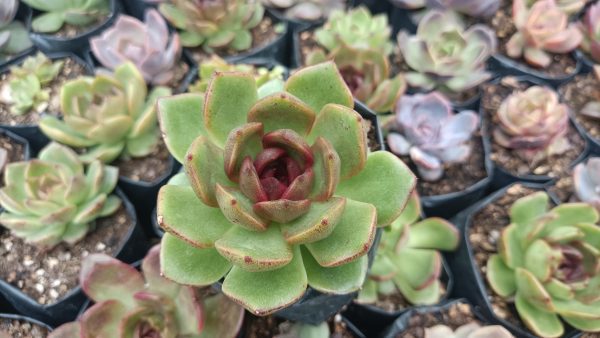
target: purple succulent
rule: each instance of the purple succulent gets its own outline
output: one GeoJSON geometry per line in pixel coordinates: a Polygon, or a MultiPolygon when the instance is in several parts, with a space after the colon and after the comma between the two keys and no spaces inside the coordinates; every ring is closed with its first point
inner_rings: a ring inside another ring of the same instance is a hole
{"type": "Polygon", "coordinates": [[[596,209],[600,210],[600,157],[593,157],[588,159],[587,163],[581,163],[576,166],[573,171],[573,178],[575,194],[580,201],[593,205],[596,209]]]}
{"type": "Polygon", "coordinates": [[[173,79],[175,66],[179,60],[182,48],[178,33],[170,34],[166,22],[157,10],[151,9],[145,12],[145,22],[140,21],[133,17],[121,15],[113,27],[107,30],[101,35],[90,40],[92,52],[102,65],[112,70],[127,61],[133,62],[139,69],[147,82],[156,85],[164,85],[173,79]]]}
{"type": "Polygon", "coordinates": [[[471,152],[471,146],[469,142],[479,123],[478,115],[471,111],[464,111],[454,115],[451,104],[447,98],[438,92],[434,92],[426,94],[420,94],[403,96],[399,101],[396,108],[395,128],[389,133],[387,140],[391,151],[398,155],[410,155],[411,160],[416,164],[421,178],[428,181],[435,181],[442,177],[445,163],[458,163],[466,160],[471,152]]]}

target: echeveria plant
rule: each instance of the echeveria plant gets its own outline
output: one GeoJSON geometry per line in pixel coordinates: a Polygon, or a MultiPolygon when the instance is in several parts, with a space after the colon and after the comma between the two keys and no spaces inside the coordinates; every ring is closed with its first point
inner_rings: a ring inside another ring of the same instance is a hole
{"type": "Polygon", "coordinates": [[[119,198],[111,194],[116,185],[118,177],[118,168],[103,165],[95,160],[86,169],[73,150],[56,143],[51,143],[39,153],[38,159],[28,161],[11,163],[6,166],[4,173],[5,186],[0,191],[0,205],[5,209],[0,216],[0,224],[11,230],[13,235],[22,238],[29,243],[34,243],[43,247],[53,247],[61,242],[74,243],[83,238],[94,225],[94,221],[98,218],[110,215],[118,209],[121,203],[119,198]]]}
{"type": "Polygon", "coordinates": [[[474,17],[490,17],[498,10],[502,0],[391,0],[391,2],[400,7],[411,9],[417,9],[425,7],[436,9],[453,10],[474,17]]]}
{"type": "Polygon", "coordinates": [[[503,147],[514,150],[523,158],[534,161],[539,158],[543,158],[549,155],[562,153],[568,149],[568,141],[565,136],[568,128],[569,120],[569,109],[567,105],[560,103],[558,95],[551,88],[539,86],[533,86],[523,91],[518,91],[512,94],[503,101],[496,114],[498,123],[493,131],[493,141],[503,147]]]}
{"type": "Polygon", "coordinates": [[[442,325],[438,325],[425,329],[425,338],[513,338],[514,336],[507,330],[503,327],[499,325],[482,326],[477,323],[469,323],[461,326],[454,330],[448,326],[442,325]]]}
{"type": "Polygon", "coordinates": [[[523,58],[532,66],[545,68],[552,63],[552,55],[548,53],[564,54],[572,51],[579,46],[582,40],[582,35],[575,23],[569,23],[569,16],[559,8],[554,0],[538,0],[529,9],[526,0],[513,0],[513,21],[518,31],[511,37],[506,46],[507,55],[512,58],[523,58]]]}
{"type": "Polygon", "coordinates": [[[589,7],[583,19],[579,24],[580,31],[582,32],[583,37],[580,48],[588,54],[596,63],[600,63],[600,2],[589,7]]]}
{"type": "Polygon", "coordinates": [[[579,330],[593,332],[600,332],[600,227],[596,224],[599,218],[597,209],[587,204],[581,203],[562,204],[548,211],[548,195],[544,192],[539,192],[517,200],[510,208],[510,225],[503,229],[498,242],[498,254],[491,255],[487,263],[487,280],[495,293],[515,303],[518,314],[526,326],[537,335],[544,337],[559,337],[563,335],[564,328],[560,318],[579,330]]]}
{"type": "Polygon", "coordinates": [[[65,324],[58,328],[50,334],[49,338],[73,338],[90,337],[123,338],[173,338],[216,337],[235,338],[241,326],[244,314],[243,309],[220,294],[209,296],[205,290],[199,290],[189,286],[181,286],[161,276],[160,272],[159,245],[151,249],[143,260],[140,273],[135,268],[104,254],[91,254],[83,260],[80,276],[80,284],[84,292],[95,304],[85,311],[78,321],[65,324]]]}
{"type": "Polygon", "coordinates": [[[90,39],[90,44],[93,54],[104,67],[112,70],[129,60],[137,66],[147,83],[158,85],[164,85],[173,79],[175,67],[179,61],[181,50],[181,45],[178,33],[170,34],[166,22],[156,9],[146,10],[144,23],[133,17],[125,15],[120,15],[115,24],[101,35],[90,39]]]}
{"type": "Polygon", "coordinates": [[[166,144],[174,157],[183,163],[189,184],[184,183],[165,185],[159,192],[157,211],[158,222],[167,233],[162,239],[161,258],[164,276],[181,284],[198,286],[212,284],[224,278],[222,291],[256,315],[265,315],[286,307],[300,299],[308,287],[331,294],[346,294],[360,289],[366,275],[368,262],[367,254],[373,242],[377,226],[388,225],[399,216],[415,183],[414,175],[398,158],[384,151],[369,153],[363,119],[353,108],[353,99],[334,63],[328,62],[296,71],[286,82],[284,90],[259,99],[254,75],[240,72],[216,73],[209,85],[206,95],[187,94],[159,100],[159,117],[166,144]]]}
{"type": "MultiPolygon", "coordinates": [[[[564,12],[568,14],[573,14],[577,13],[582,9],[586,6],[585,5],[591,0],[555,0],[556,3],[559,8],[564,12]]],[[[528,5],[532,5],[536,2],[541,1],[539,0],[527,0],[528,5]]]]}
{"type": "Polygon", "coordinates": [[[37,16],[31,22],[32,29],[37,32],[46,33],[53,33],[59,30],[66,24],[77,26],[88,26],[99,20],[110,13],[110,0],[54,0],[50,1],[46,0],[20,0],[31,7],[44,13],[37,16]]]}
{"type": "Polygon", "coordinates": [[[400,217],[384,230],[372,267],[367,280],[359,294],[357,302],[370,304],[377,302],[379,295],[392,295],[398,292],[409,302],[416,305],[430,305],[438,303],[443,293],[440,278],[442,270],[442,257],[439,251],[453,251],[458,247],[459,241],[458,232],[454,226],[441,218],[433,217],[419,221],[421,214],[421,207],[418,195],[414,193],[400,217]]]}
{"type": "Polygon", "coordinates": [[[31,112],[42,113],[48,106],[50,99],[50,91],[47,87],[49,83],[55,79],[60,72],[64,64],[64,61],[53,61],[48,58],[42,53],[38,52],[35,56],[31,56],[26,58],[21,65],[11,67],[10,72],[9,81],[2,88],[0,95],[0,101],[9,106],[11,114],[18,115],[22,115],[31,112]]]}
{"type": "Polygon", "coordinates": [[[406,74],[406,79],[410,85],[428,90],[435,89],[453,92],[460,92],[473,88],[489,79],[492,75],[485,70],[486,62],[491,55],[495,53],[497,41],[494,33],[488,26],[477,24],[467,29],[459,16],[450,11],[444,11],[432,10],[425,15],[419,24],[416,35],[410,35],[405,31],[400,32],[398,36],[398,45],[406,63],[413,71],[406,74]]]}
{"type": "Polygon", "coordinates": [[[600,157],[590,157],[586,163],[578,163],[573,170],[573,182],[575,194],[578,200],[593,205],[596,209],[600,210],[600,157]]]}
{"type": "Polygon", "coordinates": [[[393,46],[390,41],[391,29],[388,24],[388,20],[386,14],[372,15],[366,7],[362,6],[348,11],[337,10],[332,13],[326,23],[320,28],[315,31],[315,40],[328,51],[332,51],[342,46],[346,46],[358,50],[368,50],[377,51],[387,56],[392,52],[393,46]]]}
{"type": "Polygon", "coordinates": [[[0,62],[4,61],[11,56],[30,48],[32,44],[29,38],[27,30],[23,24],[19,21],[14,20],[19,6],[19,0],[3,0],[0,4],[0,62]]]}
{"type": "Polygon", "coordinates": [[[120,156],[141,157],[151,153],[160,138],[155,108],[157,98],[171,94],[170,88],[156,87],[148,94],[145,81],[136,66],[129,62],[116,68],[113,74],[99,73],[95,78],[81,77],[66,83],[61,90],[61,108],[63,116],[62,120],[50,115],[44,116],[39,123],[40,129],[51,139],[72,147],[89,148],[80,157],[85,163],[98,159],[105,163],[109,163],[120,156]]]}
{"type": "Polygon", "coordinates": [[[396,106],[396,116],[387,139],[391,151],[398,155],[410,157],[417,167],[419,174],[424,180],[433,181],[440,179],[443,175],[446,164],[463,162],[470,157],[472,147],[470,141],[479,124],[479,117],[474,111],[462,111],[455,115],[451,104],[447,98],[438,92],[433,92],[426,94],[405,95],[398,102],[396,106]]]}
{"type": "Polygon", "coordinates": [[[343,10],[346,6],[346,0],[265,0],[261,0],[264,5],[268,7],[284,11],[284,15],[288,18],[296,20],[307,21],[316,21],[322,19],[327,19],[334,10],[343,10]]]}
{"type": "Polygon", "coordinates": [[[159,9],[163,16],[175,27],[180,30],[180,36],[183,47],[201,47],[208,52],[220,49],[230,49],[241,51],[249,49],[252,44],[252,37],[251,30],[263,20],[264,8],[258,0],[245,1],[241,0],[213,1],[195,0],[162,0],[154,2],[161,2],[159,9]]]}

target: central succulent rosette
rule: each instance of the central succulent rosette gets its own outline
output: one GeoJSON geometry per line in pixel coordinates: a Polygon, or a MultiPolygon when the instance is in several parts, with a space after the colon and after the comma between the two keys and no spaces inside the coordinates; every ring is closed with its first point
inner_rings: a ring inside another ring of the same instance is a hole
{"type": "Polygon", "coordinates": [[[259,99],[254,77],[250,74],[235,72],[214,74],[205,95],[187,94],[159,100],[159,118],[166,143],[175,158],[183,163],[185,171],[160,190],[158,201],[158,222],[167,231],[162,241],[161,254],[163,273],[167,278],[182,284],[200,286],[211,284],[224,278],[222,291],[255,314],[265,315],[290,305],[302,297],[308,285],[325,293],[344,294],[358,290],[364,282],[368,265],[367,253],[373,242],[377,226],[388,225],[399,216],[415,183],[414,177],[408,168],[392,154],[385,152],[369,153],[363,119],[354,109],[350,91],[333,63],[328,62],[298,71],[288,79],[281,91],[259,99]]]}

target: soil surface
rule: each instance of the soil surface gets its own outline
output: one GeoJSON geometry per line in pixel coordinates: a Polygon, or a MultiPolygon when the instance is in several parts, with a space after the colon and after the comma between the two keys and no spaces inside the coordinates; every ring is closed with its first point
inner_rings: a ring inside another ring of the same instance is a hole
{"type": "Polygon", "coordinates": [[[494,312],[498,317],[506,320],[517,326],[519,326],[526,330],[517,313],[514,304],[494,294],[487,281],[486,274],[486,268],[487,262],[490,256],[497,253],[497,242],[501,235],[502,229],[510,224],[509,210],[511,206],[517,199],[531,194],[537,191],[520,185],[515,185],[507,189],[505,194],[476,213],[473,217],[471,225],[469,229],[469,240],[472,246],[475,263],[485,281],[486,291],[494,312]]]}
{"type": "Polygon", "coordinates": [[[179,61],[174,68],[174,75],[172,80],[164,85],[171,88],[173,93],[176,94],[181,92],[180,89],[187,75],[190,70],[190,67],[185,61],[182,56],[179,61]]]}
{"type": "Polygon", "coordinates": [[[301,66],[305,66],[308,55],[317,50],[322,50],[327,53],[320,45],[315,38],[314,30],[307,30],[299,33],[300,60],[298,60],[301,64],[301,66]]]}
{"type": "MultiPolygon", "coordinates": [[[[521,157],[514,151],[500,146],[495,143],[491,137],[492,152],[491,157],[496,164],[514,175],[521,176],[533,174],[536,175],[545,175],[559,179],[570,176],[570,167],[585,149],[585,141],[573,126],[569,125],[567,136],[570,146],[569,150],[561,154],[552,155],[533,163],[528,160],[521,157]]],[[[483,86],[482,103],[481,103],[484,116],[484,128],[487,129],[488,135],[492,135],[492,128],[499,123],[496,114],[503,100],[517,90],[525,90],[530,84],[518,83],[514,77],[504,77],[500,84],[488,84],[483,86]]]]}
{"type": "MultiPolygon", "coordinates": [[[[239,51],[229,48],[216,50],[215,53],[222,57],[232,56],[249,51],[253,50],[253,49],[265,46],[275,40],[280,34],[276,30],[276,25],[271,18],[265,15],[261,23],[251,30],[252,38],[252,45],[247,51],[239,51]]],[[[200,46],[195,48],[190,48],[193,59],[199,64],[209,59],[212,54],[205,51],[200,46]]]]}
{"type": "MultiPolygon", "coordinates": [[[[517,31],[512,19],[512,1],[504,1],[498,12],[491,18],[483,20],[483,22],[494,30],[498,39],[498,52],[507,57],[506,50],[506,45],[515,32],[517,31]]],[[[542,72],[551,77],[562,77],[575,73],[577,62],[571,53],[565,54],[552,54],[552,63],[547,67],[543,69],[534,67],[528,64],[524,58],[520,58],[515,60],[531,68],[542,72]]]]}
{"type": "Polygon", "coordinates": [[[590,74],[580,75],[576,76],[573,80],[563,86],[559,89],[559,93],[562,95],[564,102],[568,104],[575,119],[578,124],[583,127],[589,136],[600,142],[600,120],[591,118],[580,114],[581,109],[588,103],[594,101],[600,101],[600,81],[591,72],[590,74]]]}
{"type": "Polygon", "coordinates": [[[425,328],[429,328],[438,325],[445,325],[453,329],[455,329],[463,325],[474,322],[478,322],[473,314],[469,305],[461,303],[457,303],[447,309],[439,312],[429,313],[414,313],[409,319],[407,327],[405,331],[396,335],[396,338],[425,338],[425,328]]]}
{"type": "Polygon", "coordinates": [[[119,175],[125,177],[129,178],[135,181],[141,181],[153,183],[165,176],[171,171],[172,167],[171,168],[170,154],[164,143],[162,137],[153,152],[146,156],[138,158],[120,158],[111,164],[119,168],[119,175]]]}
{"type": "Polygon", "coordinates": [[[7,229],[0,227],[0,278],[15,286],[40,304],[51,304],[60,299],[79,284],[79,273],[82,259],[91,253],[104,253],[108,255],[115,256],[124,244],[127,236],[134,224],[125,207],[121,206],[114,215],[96,220],[96,229],[90,232],[84,239],[72,246],[62,243],[50,250],[45,250],[26,243],[21,239],[11,235],[7,229]]]}
{"type": "MultiPolygon", "coordinates": [[[[3,171],[6,164],[20,161],[24,160],[24,148],[22,144],[18,143],[6,135],[0,134],[0,173],[3,177],[3,171]]],[[[4,179],[2,178],[0,181],[0,187],[4,186],[4,179]]]]}
{"type": "Polygon", "coordinates": [[[380,150],[381,146],[381,145],[377,139],[376,134],[376,130],[370,120],[364,119],[363,120],[363,127],[367,134],[367,139],[369,150],[374,152],[380,150]]]}
{"type": "MultiPolygon", "coordinates": [[[[56,78],[45,86],[44,88],[50,90],[48,108],[43,112],[58,116],[60,115],[60,90],[63,84],[70,80],[86,74],[86,69],[72,58],[64,58],[64,64],[56,78]]],[[[18,125],[36,125],[40,118],[41,114],[31,111],[22,115],[14,115],[10,113],[10,107],[0,101],[0,124],[13,126],[18,125]]],[[[0,88],[9,83],[9,71],[0,75],[0,88]]]]}
{"type": "Polygon", "coordinates": [[[107,21],[111,14],[110,12],[105,15],[100,17],[90,24],[85,26],[78,26],[66,23],[62,26],[60,30],[54,33],[48,35],[60,38],[73,38],[91,31],[95,29],[107,21]]]}
{"type": "Polygon", "coordinates": [[[23,338],[45,338],[50,332],[45,328],[30,322],[20,320],[4,318],[0,318],[0,337],[23,338]]]}
{"type": "MultiPolygon", "coordinates": [[[[257,317],[250,314],[246,313],[242,330],[243,335],[240,336],[243,338],[263,338],[270,337],[277,338],[278,335],[283,335],[289,332],[292,323],[283,319],[277,318],[273,316],[261,317],[257,317]]],[[[342,320],[342,317],[338,314],[328,321],[331,331],[330,338],[354,338],[355,336],[351,333],[342,320]]]]}

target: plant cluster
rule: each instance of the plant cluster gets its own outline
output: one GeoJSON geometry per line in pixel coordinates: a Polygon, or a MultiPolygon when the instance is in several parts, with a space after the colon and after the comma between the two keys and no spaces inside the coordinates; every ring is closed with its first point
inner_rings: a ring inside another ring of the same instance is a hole
{"type": "Polygon", "coordinates": [[[158,98],[170,95],[172,91],[165,87],[155,87],[149,94],[143,77],[134,64],[129,62],[117,67],[112,74],[100,73],[93,77],[81,77],[66,83],[61,89],[61,107],[63,120],[51,115],[43,116],[38,126],[49,138],[72,147],[87,148],[86,152],[80,156],[82,161],[89,163],[97,159],[105,163],[110,163],[119,156],[134,157],[142,157],[152,152],[159,140],[159,134],[156,113],[156,102],[158,98]]]}
{"type": "Polygon", "coordinates": [[[98,21],[110,13],[110,0],[55,0],[51,1],[43,0],[20,0],[29,6],[44,13],[35,17],[31,22],[31,26],[34,31],[42,33],[53,33],[58,31],[66,24],[76,26],[88,26],[98,21]]]}
{"type": "Polygon", "coordinates": [[[583,37],[580,48],[588,54],[596,63],[600,63],[600,4],[597,3],[591,6],[587,11],[583,19],[579,24],[579,28],[582,33],[583,37]]]}
{"type": "Polygon", "coordinates": [[[179,285],[163,277],[160,272],[159,246],[155,246],[148,253],[141,265],[141,273],[131,266],[104,254],[92,254],[86,257],[82,264],[80,282],[84,292],[95,304],[85,311],[78,321],[65,324],[58,328],[50,334],[49,338],[106,337],[120,338],[171,337],[175,338],[196,337],[234,337],[240,329],[244,315],[243,309],[220,294],[209,296],[206,291],[187,286],[179,285]]]}
{"type": "Polygon", "coordinates": [[[206,96],[188,94],[159,100],[159,118],[167,146],[175,158],[183,163],[187,179],[161,187],[156,211],[159,223],[166,232],[162,240],[161,255],[164,276],[179,283],[198,286],[212,284],[224,278],[222,292],[255,314],[265,315],[286,307],[300,299],[309,285],[316,290],[332,294],[346,294],[358,290],[365,280],[368,264],[367,253],[373,243],[376,227],[388,225],[398,217],[415,183],[414,176],[398,158],[386,152],[369,153],[362,117],[352,109],[354,103],[350,92],[333,63],[329,62],[298,70],[285,83],[285,90],[259,100],[255,78],[249,73],[216,73],[209,85],[206,96]],[[236,100],[231,100],[231,92],[236,92],[236,100]]]}
{"type": "Polygon", "coordinates": [[[84,237],[93,228],[95,219],[113,214],[121,204],[120,198],[110,194],[117,184],[118,174],[117,168],[102,165],[99,161],[94,161],[86,168],[73,150],[55,143],[51,143],[39,153],[38,159],[8,164],[4,171],[5,186],[0,189],[0,205],[5,209],[0,216],[0,224],[11,230],[13,235],[23,239],[27,242],[50,248],[62,242],[73,244],[84,237]]]}
{"type": "Polygon", "coordinates": [[[309,21],[315,21],[323,19],[327,19],[334,10],[344,10],[346,6],[346,1],[344,0],[294,0],[261,0],[266,7],[273,8],[283,11],[286,17],[294,20],[309,21]]]}
{"type": "Polygon", "coordinates": [[[371,304],[376,302],[380,295],[392,295],[398,292],[409,302],[416,305],[430,305],[438,303],[443,293],[440,278],[442,271],[442,257],[439,250],[452,251],[458,247],[459,241],[459,235],[457,230],[453,225],[441,218],[433,217],[418,221],[421,216],[421,208],[418,196],[414,192],[406,207],[400,216],[389,227],[385,228],[368,278],[359,294],[357,302],[371,304]]]}
{"type": "Polygon", "coordinates": [[[501,0],[391,0],[396,6],[409,9],[417,9],[425,7],[433,9],[438,9],[451,10],[471,16],[476,17],[489,17],[496,13],[501,4],[501,0]]]}
{"type": "Polygon", "coordinates": [[[511,338],[515,337],[503,327],[498,325],[482,326],[476,323],[469,324],[466,324],[459,327],[455,330],[445,325],[439,325],[425,329],[425,338],[511,338]]]}
{"type": "Polygon", "coordinates": [[[548,210],[548,195],[544,192],[539,192],[517,200],[510,208],[510,225],[504,228],[498,241],[498,254],[491,255],[487,263],[487,279],[494,292],[502,297],[513,300],[519,315],[527,327],[537,335],[544,337],[561,337],[565,331],[561,318],[572,326],[583,331],[594,332],[600,330],[600,227],[596,224],[599,219],[598,211],[592,206],[584,203],[571,203],[563,204],[548,210]]]}
{"type": "Polygon", "coordinates": [[[435,181],[443,177],[445,165],[463,162],[470,157],[472,146],[470,141],[479,124],[479,116],[474,112],[465,110],[455,115],[451,104],[447,98],[438,92],[434,92],[427,94],[404,95],[397,103],[395,119],[391,123],[391,129],[387,137],[387,141],[391,151],[399,156],[410,156],[411,161],[416,165],[421,178],[428,181],[435,181]]]}
{"type": "Polygon", "coordinates": [[[47,87],[57,76],[60,72],[64,64],[64,61],[53,61],[47,58],[43,53],[39,52],[34,56],[27,57],[20,66],[14,66],[10,68],[10,74],[8,82],[2,88],[0,94],[0,101],[10,107],[11,114],[18,115],[22,115],[32,111],[42,113],[48,106],[50,98],[50,91],[47,87]]]}
{"type": "Polygon", "coordinates": [[[145,21],[142,22],[133,17],[125,15],[120,15],[115,24],[101,35],[90,39],[91,49],[94,55],[103,66],[111,70],[128,61],[134,63],[140,71],[147,83],[155,85],[164,85],[173,80],[175,73],[175,67],[179,61],[182,49],[180,39],[177,33],[170,34],[166,22],[157,10],[151,9],[145,13],[145,21]]]}
{"type": "Polygon", "coordinates": [[[19,0],[5,0],[0,3],[0,62],[4,61],[11,56],[30,48],[32,44],[29,38],[27,30],[23,24],[15,19],[19,6],[19,0]]]}

